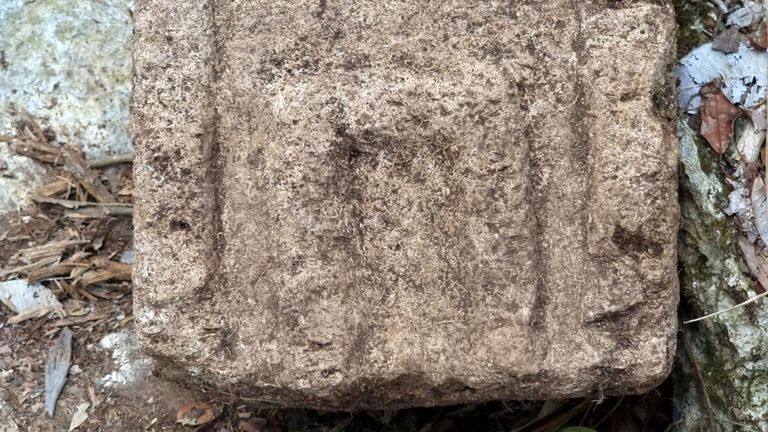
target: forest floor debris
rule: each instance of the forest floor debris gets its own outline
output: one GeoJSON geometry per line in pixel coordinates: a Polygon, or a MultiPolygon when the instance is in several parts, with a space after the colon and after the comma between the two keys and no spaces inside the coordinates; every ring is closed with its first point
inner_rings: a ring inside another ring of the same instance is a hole
{"type": "Polygon", "coordinates": [[[766,189],[768,153],[766,146],[766,93],[768,89],[768,53],[765,46],[755,42],[763,39],[768,32],[768,23],[764,18],[765,11],[762,5],[752,1],[745,1],[740,7],[730,10],[723,26],[718,25],[713,43],[704,43],[681,58],[676,69],[679,106],[685,117],[681,120],[692,126],[698,125],[699,133],[720,157],[720,167],[732,189],[729,195],[727,206],[721,210],[732,217],[733,222],[739,226],[743,234],[739,244],[749,268],[756,280],[756,295],[740,304],[686,322],[694,322],[736,309],[763,296],[767,288],[762,281],[768,281],[768,214],[768,194],[766,189]]]}

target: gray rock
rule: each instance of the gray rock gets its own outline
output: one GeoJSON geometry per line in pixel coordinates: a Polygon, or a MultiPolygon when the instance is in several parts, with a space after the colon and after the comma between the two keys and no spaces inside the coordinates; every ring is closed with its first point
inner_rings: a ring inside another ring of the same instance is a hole
{"type": "Polygon", "coordinates": [[[676,317],[677,149],[670,112],[675,23],[670,5],[655,0],[621,3],[549,1],[506,5],[476,0],[438,2],[210,1],[138,0],[135,49],[136,211],[135,317],[142,345],[167,364],[166,373],[192,377],[223,391],[272,405],[346,409],[431,405],[510,398],[533,399],[643,392],[666,377],[675,351],[676,317]]]}
{"type": "MultiPolygon", "coordinates": [[[[0,119],[0,134],[12,133],[13,116],[5,109],[11,105],[25,109],[55,131],[59,141],[82,145],[87,157],[91,158],[113,153],[128,152],[132,147],[129,110],[132,66],[131,56],[133,0],[111,0],[99,1],[59,0],[43,1],[3,0],[0,10],[0,119]]],[[[0,177],[0,214],[10,212],[26,204],[24,195],[40,182],[44,171],[26,158],[9,158],[15,178],[0,177]]],[[[7,158],[5,145],[0,145],[0,157],[7,158]]]]}
{"type": "Polygon", "coordinates": [[[0,143],[0,159],[3,163],[4,170],[0,170],[0,229],[4,229],[4,221],[29,204],[25,198],[26,194],[31,190],[42,185],[48,171],[45,167],[26,157],[17,155],[9,149],[7,145],[0,143]]]}

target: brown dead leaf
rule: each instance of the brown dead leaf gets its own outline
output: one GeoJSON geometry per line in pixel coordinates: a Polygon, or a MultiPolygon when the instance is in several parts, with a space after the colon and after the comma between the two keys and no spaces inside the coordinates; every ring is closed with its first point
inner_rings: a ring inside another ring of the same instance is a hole
{"type": "Polygon", "coordinates": [[[187,426],[200,426],[211,422],[219,415],[218,410],[212,405],[208,403],[200,401],[191,401],[182,405],[177,412],[176,421],[180,424],[187,426]]]}
{"type": "Polygon", "coordinates": [[[738,51],[740,43],[746,38],[739,32],[739,28],[734,26],[727,29],[717,36],[712,43],[712,49],[724,52],[725,53],[734,53],[738,51]]]}
{"type": "Polygon", "coordinates": [[[725,152],[733,138],[733,129],[735,119],[741,115],[741,111],[732,104],[722,92],[721,87],[723,83],[715,81],[701,87],[700,93],[702,98],[701,109],[701,124],[700,133],[707,141],[711,146],[715,152],[721,155],[725,152]]]}

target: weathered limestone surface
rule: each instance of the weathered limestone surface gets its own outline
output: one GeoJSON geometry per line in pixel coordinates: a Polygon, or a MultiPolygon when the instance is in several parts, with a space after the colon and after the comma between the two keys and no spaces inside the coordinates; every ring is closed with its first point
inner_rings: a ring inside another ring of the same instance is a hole
{"type": "Polygon", "coordinates": [[[516,3],[469,0],[437,2],[321,1],[213,1],[138,0],[136,6],[134,105],[137,159],[136,281],[135,314],[142,344],[180,375],[188,374],[219,389],[265,403],[343,409],[429,405],[504,398],[544,398],[642,392],[667,376],[675,349],[676,317],[677,147],[668,110],[668,74],[674,51],[674,14],[666,1],[533,1],[516,3]]]}

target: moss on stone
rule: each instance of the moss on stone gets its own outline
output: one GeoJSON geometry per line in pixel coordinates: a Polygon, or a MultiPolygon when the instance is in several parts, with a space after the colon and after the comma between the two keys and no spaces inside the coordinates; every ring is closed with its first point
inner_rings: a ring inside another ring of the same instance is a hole
{"type": "Polygon", "coordinates": [[[712,5],[712,3],[705,0],[674,0],[674,5],[677,16],[678,27],[677,32],[677,57],[680,58],[694,48],[706,42],[711,41],[711,36],[706,31],[710,31],[716,27],[717,21],[717,12],[712,5]]]}

